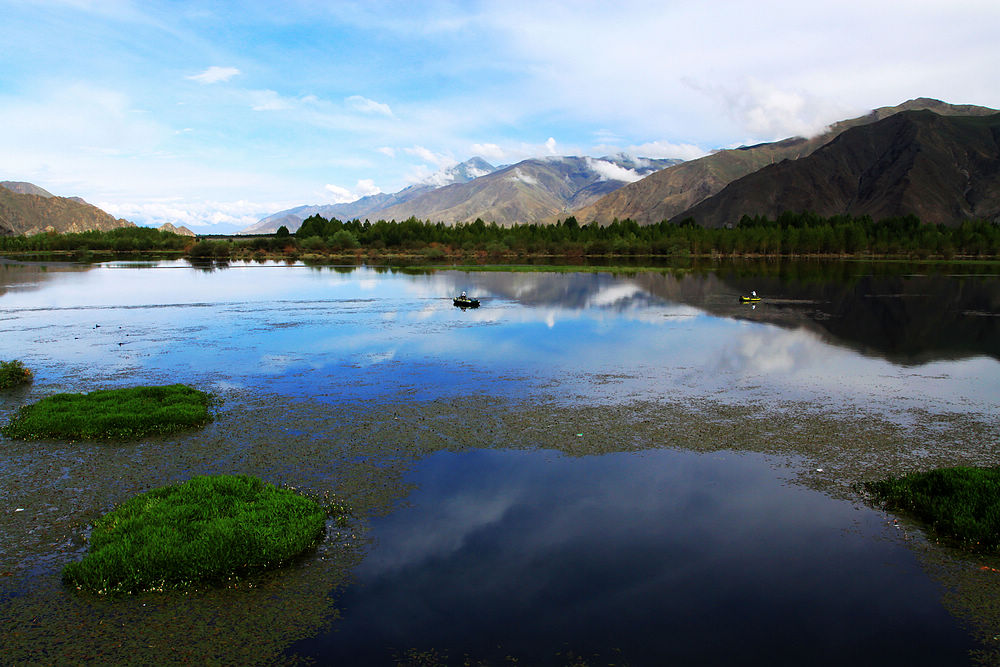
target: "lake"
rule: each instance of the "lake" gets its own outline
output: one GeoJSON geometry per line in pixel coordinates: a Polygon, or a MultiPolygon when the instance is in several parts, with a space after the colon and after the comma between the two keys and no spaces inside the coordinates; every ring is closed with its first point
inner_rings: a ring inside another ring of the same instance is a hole
{"type": "Polygon", "coordinates": [[[19,406],[60,391],[185,382],[217,396],[213,422],[201,431],[131,443],[19,442],[0,439],[0,637],[7,663],[216,662],[226,663],[443,664],[992,664],[1000,657],[1000,561],[954,552],[905,521],[865,504],[856,484],[890,474],[947,465],[1000,465],[1000,268],[991,265],[913,266],[853,262],[722,265],[705,269],[401,269],[311,266],[270,262],[193,266],[184,261],[67,264],[0,263],[0,359],[20,358],[36,375],[32,386],[1,395],[0,420],[19,406]],[[210,590],[102,599],[65,589],[59,579],[61,566],[85,553],[88,523],[135,493],[200,474],[252,473],[270,482],[342,497],[355,511],[349,527],[330,526],[327,541],[286,568],[210,590]],[[463,290],[481,299],[481,308],[461,310],[450,299],[463,290]],[[738,303],[752,289],[765,296],[759,305],[738,303]]]}

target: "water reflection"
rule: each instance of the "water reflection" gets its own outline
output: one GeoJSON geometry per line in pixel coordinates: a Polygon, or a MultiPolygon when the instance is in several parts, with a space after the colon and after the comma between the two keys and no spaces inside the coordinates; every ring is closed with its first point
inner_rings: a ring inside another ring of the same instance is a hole
{"type": "Polygon", "coordinates": [[[483,391],[528,393],[544,389],[588,401],[620,401],[671,396],[721,396],[733,402],[754,403],[799,399],[854,405],[990,412],[1000,400],[1000,281],[995,277],[913,276],[861,276],[843,284],[800,283],[779,278],[641,272],[636,274],[433,271],[400,271],[362,267],[313,268],[272,263],[231,263],[229,270],[206,273],[189,268],[186,262],[165,262],[151,268],[118,263],[48,278],[40,284],[35,271],[5,271],[8,291],[1,299],[0,344],[23,355],[42,383],[64,384],[64,378],[100,368],[102,383],[183,376],[200,385],[223,381],[310,395],[315,387],[340,387],[343,400],[421,388],[427,397],[483,391]],[[454,309],[450,298],[464,290],[482,299],[481,309],[454,309]],[[736,301],[752,285],[767,298],[755,311],[736,301]],[[371,368],[393,366],[391,372],[372,377],[371,368]]]}
{"type": "Polygon", "coordinates": [[[741,454],[697,455],[664,451],[572,459],[545,452],[503,452],[439,453],[424,461],[411,479],[418,487],[406,507],[372,525],[377,547],[355,571],[357,582],[342,598],[343,617],[328,634],[296,644],[291,651],[330,664],[385,664],[393,655],[440,650],[460,665],[460,655],[499,664],[508,656],[533,664],[568,664],[567,651],[620,664],[961,664],[971,641],[940,604],[941,590],[921,577],[918,564],[879,514],[780,483],[767,461],[741,454]]]}

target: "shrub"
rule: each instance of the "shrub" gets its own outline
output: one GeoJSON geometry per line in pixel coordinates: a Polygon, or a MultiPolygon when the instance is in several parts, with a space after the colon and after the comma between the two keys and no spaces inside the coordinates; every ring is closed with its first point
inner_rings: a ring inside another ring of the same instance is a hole
{"type": "Polygon", "coordinates": [[[57,394],[21,408],[0,431],[7,437],[24,440],[50,438],[89,439],[133,439],[152,434],[164,434],[203,425],[209,421],[208,406],[211,400],[208,394],[180,384],[166,386],[146,387],[94,391],[87,394],[57,394]]]}
{"type": "Polygon", "coordinates": [[[865,488],[890,509],[909,513],[943,536],[955,539],[968,548],[978,551],[1000,551],[1000,467],[985,468],[957,467],[910,474],[897,478],[892,477],[876,482],[866,484],[865,488]]]}
{"type": "Polygon", "coordinates": [[[339,249],[353,249],[358,247],[359,243],[356,237],[348,230],[341,229],[334,233],[329,239],[329,243],[332,248],[339,249]]]}
{"type": "Polygon", "coordinates": [[[325,240],[319,236],[311,236],[299,242],[300,249],[307,252],[322,252],[326,250],[327,246],[325,240]]]}
{"type": "Polygon", "coordinates": [[[286,489],[279,489],[255,477],[221,475],[196,477],[186,482],[159,488],[134,497],[95,522],[90,538],[89,551],[82,561],[70,563],[63,570],[63,580],[68,584],[96,593],[121,593],[183,587],[198,583],[212,583],[281,565],[319,541],[325,528],[326,512],[317,502],[286,489]]]}
{"type": "Polygon", "coordinates": [[[32,373],[18,360],[0,361],[0,390],[11,388],[18,385],[30,382],[32,378],[32,373]]]}

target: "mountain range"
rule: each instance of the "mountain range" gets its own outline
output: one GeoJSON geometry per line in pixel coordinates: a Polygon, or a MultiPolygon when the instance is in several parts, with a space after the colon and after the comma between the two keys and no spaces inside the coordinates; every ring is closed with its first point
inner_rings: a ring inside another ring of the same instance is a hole
{"type": "Polygon", "coordinates": [[[346,220],[361,218],[405,220],[411,217],[449,223],[472,221],[477,218],[503,225],[540,221],[559,215],[564,217],[624,185],[679,162],[673,159],[635,158],[620,155],[611,157],[551,157],[526,160],[513,165],[494,167],[478,156],[436,174],[424,182],[391,194],[376,194],[345,204],[298,207],[274,214],[245,229],[242,233],[273,233],[281,224],[294,232],[304,219],[314,214],[346,220]]]}
{"type": "Polygon", "coordinates": [[[306,218],[317,214],[329,219],[351,220],[369,217],[382,210],[408,201],[437,188],[456,183],[464,183],[495,171],[494,167],[480,157],[474,157],[469,160],[444,170],[438,172],[423,182],[409,186],[398,192],[390,194],[382,193],[366,196],[352,202],[323,205],[305,205],[281,211],[266,217],[239,233],[244,234],[268,234],[276,232],[279,227],[284,226],[294,233],[306,218]]]}
{"type": "Polygon", "coordinates": [[[378,194],[347,204],[299,207],[267,217],[243,232],[269,233],[283,223],[293,232],[305,217],[317,213],[326,217],[401,220],[411,217],[434,222],[468,222],[478,218],[503,225],[522,223],[551,223],[573,214],[582,225],[593,221],[603,224],[628,217],[642,225],[691,217],[704,227],[735,224],[743,214],[777,217],[781,212],[809,210],[825,215],[870,215],[876,219],[913,213],[926,222],[956,224],[968,218],[1000,219],[1000,188],[995,109],[971,105],[954,105],[928,98],[917,98],[893,107],[883,107],[859,117],[835,123],[820,134],[718,151],[699,159],[686,161],[615,157],[556,157],[528,160],[496,169],[478,157],[395,194],[378,194]]]}

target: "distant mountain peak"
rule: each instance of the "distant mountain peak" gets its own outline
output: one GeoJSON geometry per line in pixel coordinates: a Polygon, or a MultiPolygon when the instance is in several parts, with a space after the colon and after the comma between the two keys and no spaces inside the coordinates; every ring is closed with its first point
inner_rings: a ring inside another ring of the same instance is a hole
{"type": "Polygon", "coordinates": [[[457,183],[464,183],[496,171],[495,167],[480,157],[476,156],[465,161],[441,170],[422,180],[421,183],[435,187],[441,187],[457,183]]]}

